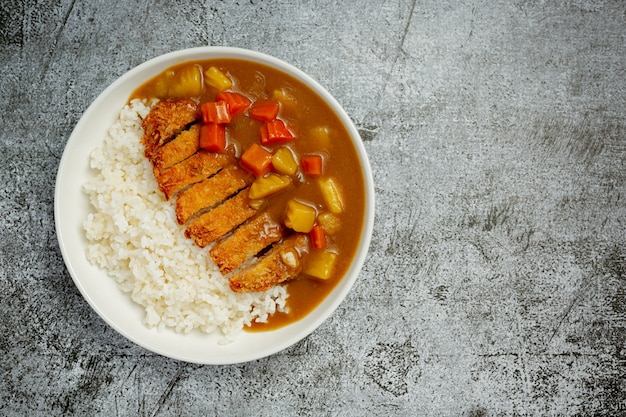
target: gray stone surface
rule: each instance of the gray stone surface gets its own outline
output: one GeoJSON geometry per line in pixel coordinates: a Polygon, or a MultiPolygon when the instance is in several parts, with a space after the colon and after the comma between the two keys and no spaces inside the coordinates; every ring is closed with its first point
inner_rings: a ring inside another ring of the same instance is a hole
{"type": "Polygon", "coordinates": [[[623,1],[587,2],[499,1],[445,2],[417,1],[238,1],[10,1],[0,4],[0,300],[0,415],[180,416],[217,415],[291,416],[438,415],[463,416],[535,415],[626,415],[626,8],[623,1]],[[167,359],[135,346],[106,325],[80,296],[63,264],[54,231],[53,192],[57,167],[67,139],[83,111],[107,85],[140,62],[169,51],[201,45],[228,45],[258,50],[283,59],[308,72],[336,96],[359,127],[373,167],[377,192],[376,227],[370,253],[354,290],[331,318],[304,341],[269,358],[235,366],[200,366],[167,359]]]}

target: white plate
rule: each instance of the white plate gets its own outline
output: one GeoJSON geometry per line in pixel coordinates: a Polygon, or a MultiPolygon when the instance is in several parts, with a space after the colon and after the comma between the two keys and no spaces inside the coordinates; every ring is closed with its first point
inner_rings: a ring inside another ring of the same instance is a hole
{"type": "Polygon", "coordinates": [[[330,316],[344,299],[357,278],[366,256],[372,234],[374,213],[374,190],[371,170],[364,148],[354,125],[338,103],[327,91],[311,78],[291,65],[270,56],[243,49],[223,47],[202,47],[173,52],[153,59],[129,71],[102,92],[81,117],[66,145],[57,174],[55,193],[55,223],[58,241],[66,265],[75,284],[89,304],[105,322],[131,341],[153,352],[179,360],[205,364],[227,364],[244,362],[268,356],[291,346],[311,333],[330,316]],[[133,90],[168,67],[187,61],[212,58],[233,58],[251,60],[275,67],[303,81],[327,101],[339,116],[354,140],[364,171],[367,207],[361,246],[347,274],[322,303],[312,312],[300,321],[276,330],[265,332],[244,333],[233,342],[225,345],[218,343],[221,335],[215,334],[207,335],[198,331],[183,335],[170,330],[160,332],[142,325],[143,309],[131,301],[129,296],[120,290],[114,280],[108,277],[106,272],[88,262],[85,254],[87,242],[81,225],[89,211],[89,202],[81,187],[92,174],[88,167],[89,153],[102,143],[108,129],[113,123],[133,90]]]}

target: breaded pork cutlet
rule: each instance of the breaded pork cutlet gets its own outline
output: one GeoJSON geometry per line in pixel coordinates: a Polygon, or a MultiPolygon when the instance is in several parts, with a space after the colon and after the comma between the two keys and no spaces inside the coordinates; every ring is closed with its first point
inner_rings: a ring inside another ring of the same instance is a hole
{"type": "Polygon", "coordinates": [[[168,101],[161,101],[152,106],[151,110],[142,121],[142,127],[144,131],[142,142],[145,147],[145,154],[152,163],[155,151],[192,123],[198,120],[200,115],[198,105],[193,100],[185,99],[184,100],[168,101]]]}
{"type": "Polygon", "coordinates": [[[185,235],[202,248],[215,243],[208,253],[222,273],[228,276],[231,289],[235,292],[253,292],[264,291],[275,285],[289,281],[299,276],[303,268],[303,258],[309,250],[309,236],[303,233],[288,234],[287,228],[260,205],[253,204],[248,194],[255,176],[238,165],[235,156],[228,153],[211,152],[199,148],[199,137],[198,106],[191,100],[158,102],[143,120],[145,153],[151,162],[157,182],[166,199],[176,198],[176,212],[178,223],[186,225],[185,235]]]}
{"type": "Polygon", "coordinates": [[[213,175],[223,168],[234,163],[236,159],[231,155],[211,152],[200,150],[195,154],[163,171],[157,177],[157,181],[161,190],[165,195],[166,199],[170,199],[174,195],[188,186],[201,181],[213,175]]]}
{"type": "Polygon", "coordinates": [[[161,171],[193,155],[199,149],[199,138],[200,124],[194,124],[187,130],[182,131],[175,137],[153,152],[153,157],[152,161],[154,169],[155,176],[158,176],[161,171]]]}
{"type": "Polygon", "coordinates": [[[189,225],[185,232],[186,236],[193,239],[198,246],[203,248],[224,235],[250,218],[257,213],[260,209],[250,205],[250,200],[248,196],[249,187],[244,189],[233,197],[226,200],[221,204],[200,216],[189,225]]]}
{"type": "Polygon", "coordinates": [[[185,224],[190,217],[204,209],[210,208],[224,200],[251,183],[254,178],[254,176],[246,170],[236,165],[230,165],[209,178],[195,184],[181,192],[178,196],[176,202],[176,213],[179,224],[185,224]]]}
{"type": "Polygon", "coordinates": [[[230,287],[235,292],[249,292],[264,291],[277,284],[291,280],[297,277],[302,270],[302,257],[308,249],[308,239],[307,235],[301,233],[297,233],[276,244],[256,262],[230,279],[230,287]]]}
{"type": "Polygon", "coordinates": [[[230,235],[217,243],[210,251],[211,257],[220,270],[222,274],[226,275],[239,266],[256,255],[262,250],[281,239],[284,233],[284,227],[279,223],[274,220],[268,212],[263,212],[249,221],[243,224],[239,227],[230,235]]]}

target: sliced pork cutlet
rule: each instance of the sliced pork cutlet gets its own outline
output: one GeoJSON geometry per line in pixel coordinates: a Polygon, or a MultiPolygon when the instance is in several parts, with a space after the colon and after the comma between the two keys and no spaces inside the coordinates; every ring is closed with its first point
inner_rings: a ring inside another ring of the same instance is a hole
{"type": "Polygon", "coordinates": [[[173,165],[186,159],[194,154],[199,148],[199,138],[200,124],[194,124],[187,130],[181,131],[177,136],[154,151],[152,160],[155,176],[158,176],[161,171],[173,165]]]}
{"type": "Polygon", "coordinates": [[[233,197],[226,200],[222,203],[209,211],[201,215],[188,226],[185,232],[186,236],[193,239],[198,246],[203,248],[241,224],[250,218],[258,212],[260,208],[251,207],[248,195],[249,187],[244,189],[233,197]]]}
{"type": "Polygon", "coordinates": [[[232,277],[229,281],[231,289],[235,292],[251,292],[264,291],[277,284],[289,281],[297,277],[302,272],[302,258],[308,250],[308,239],[307,234],[297,233],[276,244],[265,254],[254,263],[232,277]]]}
{"type": "Polygon", "coordinates": [[[278,221],[277,223],[267,211],[262,213],[240,226],[230,235],[221,240],[209,251],[211,257],[220,270],[222,274],[226,275],[257,254],[268,246],[280,240],[284,234],[284,228],[278,221]]]}
{"type": "Polygon", "coordinates": [[[192,100],[186,99],[181,100],[171,100],[161,101],[153,105],[150,111],[142,121],[142,127],[144,131],[142,142],[145,147],[145,156],[152,162],[156,150],[167,142],[192,123],[199,120],[200,114],[198,104],[192,100]]]}
{"type": "Polygon", "coordinates": [[[220,171],[216,174],[202,181],[195,184],[179,193],[176,202],[176,213],[179,224],[184,224],[193,216],[204,209],[210,208],[226,199],[237,192],[250,184],[253,180],[254,176],[246,170],[236,165],[230,165],[220,171]]]}
{"type": "Polygon", "coordinates": [[[163,171],[157,177],[157,181],[161,190],[165,195],[168,200],[174,195],[188,186],[201,181],[213,175],[228,165],[232,165],[235,161],[234,157],[229,154],[216,153],[200,150],[195,154],[163,171]]]}

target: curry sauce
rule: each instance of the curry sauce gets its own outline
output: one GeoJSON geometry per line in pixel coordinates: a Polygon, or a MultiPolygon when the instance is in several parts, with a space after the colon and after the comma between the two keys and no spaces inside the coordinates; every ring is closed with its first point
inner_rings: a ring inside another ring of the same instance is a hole
{"type": "MultiPolygon", "coordinates": [[[[332,109],[312,90],[294,77],[270,67],[249,61],[232,58],[187,62],[167,69],[134,91],[129,99],[157,99],[161,102],[188,100],[196,104],[202,111],[199,122],[194,124],[186,120],[186,130],[192,124],[202,130],[204,125],[222,129],[222,148],[213,148],[214,142],[197,152],[213,152],[230,157],[239,162],[237,168],[246,168],[253,184],[242,184],[241,199],[255,209],[237,225],[262,212],[284,223],[285,241],[290,234],[302,235],[309,243],[304,255],[297,249],[303,263],[279,285],[286,285],[289,296],[287,303],[289,313],[277,313],[265,323],[254,323],[248,330],[259,331],[274,329],[296,321],[307,315],[327,296],[346,273],[355,255],[361,239],[365,208],[365,186],[357,152],[346,129],[332,109]],[[216,126],[206,116],[205,109],[220,113],[219,106],[226,100],[224,93],[236,94],[249,102],[243,110],[226,115],[228,121],[216,126]],[[246,158],[255,146],[260,147],[267,160],[274,160],[265,171],[257,171],[254,165],[246,165],[246,158]],[[279,165],[278,154],[284,154],[286,149],[298,165],[294,172],[285,172],[279,165]],[[271,135],[270,124],[278,120],[288,135],[274,142],[268,141],[267,135],[271,135]],[[274,181],[269,187],[279,184],[280,190],[254,198],[253,186],[274,181]],[[331,259],[331,263],[323,267],[323,273],[310,267],[314,259],[331,259]],[[308,160],[317,162],[317,171],[308,167],[308,160]],[[262,106],[268,103],[278,103],[273,114],[271,106],[262,106]],[[337,193],[329,195],[324,186],[337,193]],[[306,226],[300,226],[302,218],[306,219],[306,226]]],[[[163,170],[155,165],[155,174],[172,177],[167,168],[163,170]]],[[[214,238],[219,242],[232,236],[232,232],[214,238]]],[[[186,213],[183,221],[195,221],[194,214],[186,213]]],[[[206,244],[208,253],[214,244],[213,240],[206,244]]],[[[200,132],[199,144],[207,142],[200,132]]],[[[157,145],[162,149],[171,139],[157,145]]],[[[179,191],[172,191],[173,199],[179,191]]],[[[261,253],[271,253],[271,248],[261,253]]],[[[282,259],[289,264],[289,259],[282,259]]]]}

